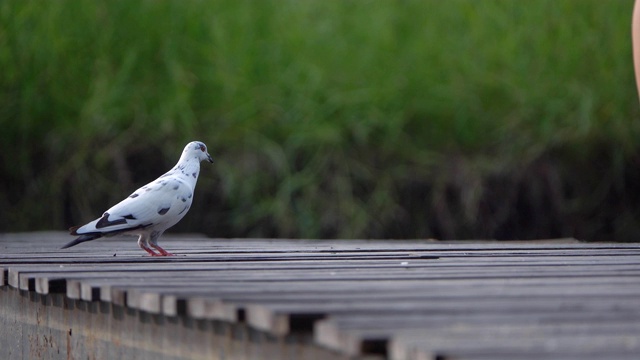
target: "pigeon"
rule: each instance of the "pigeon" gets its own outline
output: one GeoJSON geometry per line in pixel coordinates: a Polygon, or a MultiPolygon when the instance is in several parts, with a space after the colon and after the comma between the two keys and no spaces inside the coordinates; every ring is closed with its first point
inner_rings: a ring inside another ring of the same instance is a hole
{"type": "Polygon", "coordinates": [[[207,151],[206,145],[199,141],[193,141],[186,145],[178,162],[173,168],[152,182],[138,189],[125,199],[104,212],[101,217],[82,226],[76,226],[69,229],[71,235],[79,235],[79,237],[63,246],[62,250],[90,240],[121,234],[138,236],[138,245],[152,256],[173,256],[156,243],[164,231],[178,223],[186,214],[192,203],[194,192],[200,169],[200,162],[206,160],[213,163],[213,159],[207,151]]]}

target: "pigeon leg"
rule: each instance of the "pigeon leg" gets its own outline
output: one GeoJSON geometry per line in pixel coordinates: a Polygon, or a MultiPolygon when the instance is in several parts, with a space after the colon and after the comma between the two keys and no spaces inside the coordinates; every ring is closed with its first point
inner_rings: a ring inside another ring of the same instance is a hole
{"type": "Polygon", "coordinates": [[[175,254],[168,252],[162,248],[158,245],[153,243],[150,243],[150,246],[159,251],[161,257],[162,256],[175,256],[175,254]]]}
{"type": "Polygon", "coordinates": [[[141,246],[142,249],[146,251],[151,255],[149,256],[165,256],[161,254],[159,254],[155,252],[150,248],[146,246],[141,246]]]}
{"type": "Polygon", "coordinates": [[[147,241],[147,244],[157,250],[158,250],[160,256],[174,256],[174,254],[168,252],[161,247],[157,244],[157,241],[162,234],[162,232],[159,232],[153,231],[147,241]]]}
{"type": "Polygon", "coordinates": [[[150,248],[146,245],[147,241],[148,241],[148,237],[147,237],[142,234],[139,236],[138,243],[139,247],[147,252],[152,256],[164,256],[160,254],[155,252],[150,248]]]}

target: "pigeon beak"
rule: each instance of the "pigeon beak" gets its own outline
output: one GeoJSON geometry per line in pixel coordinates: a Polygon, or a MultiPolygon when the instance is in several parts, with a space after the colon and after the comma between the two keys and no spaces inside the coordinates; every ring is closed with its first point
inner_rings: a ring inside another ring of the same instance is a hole
{"type": "Polygon", "coordinates": [[[210,154],[207,153],[207,158],[208,156],[207,160],[211,163],[213,163],[213,159],[210,154]]]}

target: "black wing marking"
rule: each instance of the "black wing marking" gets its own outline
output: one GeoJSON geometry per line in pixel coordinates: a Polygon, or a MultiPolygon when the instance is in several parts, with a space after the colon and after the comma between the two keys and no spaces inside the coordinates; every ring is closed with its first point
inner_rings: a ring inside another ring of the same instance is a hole
{"type": "Polygon", "coordinates": [[[109,226],[115,225],[126,224],[127,222],[125,218],[121,218],[113,221],[111,221],[107,218],[111,215],[107,212],[106,211],[97,223],[96,223],[95,227],[96,229],[100,229],[109,226]]]}
{"type": "MultiPolygon", "coordinates": [[[[109,232],[99,233],[101,232],[95,232],[84,234],[80,236],[76,239],[64,245],[61,249],[65,249],[79,244],[88,241],[96,239],[107,236],[111,236],[131,231],[138,229],[142,229],[153,225],[151,222],[150,224],[140,225],[131,228],[125,229],[116,230],[109,232]]],[[[74,228],[71,228],[72,234],[75,232],[74,228]]],[[[79,227],[75,227],[76,230],[79,227]]]]}

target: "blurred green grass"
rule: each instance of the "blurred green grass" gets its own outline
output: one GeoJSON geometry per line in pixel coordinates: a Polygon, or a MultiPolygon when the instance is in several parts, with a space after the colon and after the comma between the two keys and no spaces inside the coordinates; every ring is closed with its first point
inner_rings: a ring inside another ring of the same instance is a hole
{"type": "Polygon", "coordinates": [[[287,0],[241,1],[48,1],[3,0],[0,4],[0,139],[1,157],[0,231],[64,228],[90,219],[173,164],[186,141],[205,140],[217,162],[202,172],[195,207],[177,230],[202,231],[215,236],[340,237],[496,237],[501,238],[561,236],[628,239],[640,228],[634,207],[639,125],[629,35],[632,0],[545,0],[299,1],[287,0]]]}

